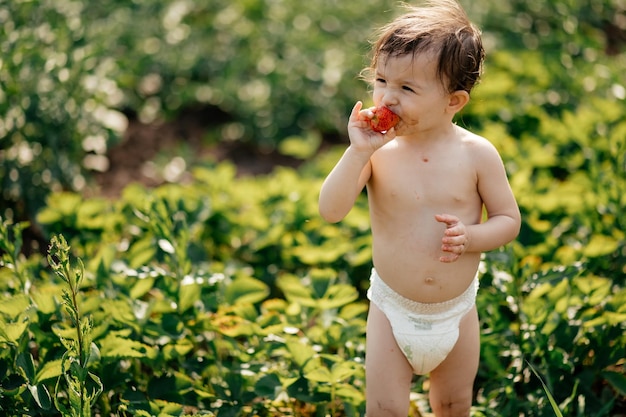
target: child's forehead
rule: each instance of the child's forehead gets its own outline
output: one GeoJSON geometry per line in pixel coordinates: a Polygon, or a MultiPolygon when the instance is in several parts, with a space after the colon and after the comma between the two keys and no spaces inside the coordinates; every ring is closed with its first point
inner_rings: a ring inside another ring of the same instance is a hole
{"type": "Polygon", "coordinates": [[[380,72],[384,72],[388,70],[407,72],[422,72],[431,73],[435,71],[435,65],[436,59],[433,53],[425,52],[416,53],[398,54],[399,55],[387,54],[381,55],[377,63],[376,70],[380,72]]]}

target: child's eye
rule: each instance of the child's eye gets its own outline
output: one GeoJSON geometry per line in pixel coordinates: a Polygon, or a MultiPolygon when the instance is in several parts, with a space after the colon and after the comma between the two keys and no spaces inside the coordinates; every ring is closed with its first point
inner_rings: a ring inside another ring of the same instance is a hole
{"type": "Polygon", "coordinates": [[[407,86],[403,86],[402,89],[406,91],[414,93],[415,92],[412,88],[407,86]]]}
{"type": "Polygon", "coordinates": [[[382,78],[376,78],[376,83],[382,83],[382,84],[386,83],[386,80],[382,78]]]}

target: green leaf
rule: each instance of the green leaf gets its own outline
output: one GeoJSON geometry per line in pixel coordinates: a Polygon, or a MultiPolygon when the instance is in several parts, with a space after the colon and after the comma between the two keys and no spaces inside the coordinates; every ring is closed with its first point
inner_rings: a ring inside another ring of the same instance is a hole
{"type": "Polygon", "coordinates": [[[55,359],[57,360],[46,361],[41,367],[38,371],[34,382],[37,383],[50,379],[55,378],[61,375],[61,359],[55,359]]]}
{"type": "Polygon", "coordinates": [[[28,381],[32,383],[35,379],[35,369],[34,360],[30,352],[23,352],[18,355],[17,360],[17,364],[23,371],[28,381]]]}
{"type": "Polygon", "coordinates": [[[316,367],[309,371],[304,374],[307,379],[318,382],[325,383],[330,383],[335,382],[333,376],[331,372],[328,368],[322,367],[316,367]]]}
{"type": "Polygon", "coordinates": [[[143,277],[138,279],[131,289],[129,294],[132,299],[140,299],[153,288],[156,278],[148,276],[149,277],[143,277]]]}
{"type": "Polygon", "coordinates": [[[89,346],[89,348],[87,360],[87,366],[94,364],[100,361],[101,357],[100,351],[97,345],[93,342],[91,342],[89,346]]]}
{"type": "Polygon", "coordinates": [[[193,389],[193,380],[188,376],[180,372],[174,372],[171,374],[151,378],[148,384],[148,393],[151,398],[174,402],[181,401],[183,395],[193,389]]]}
{"type": "Polygon", "coordinates": [[[319,308],[323,310],[338,308],[354,301],[358,298],[358,292],[353,286],[345,284],[336,284],[331,286],[323,298],[319,302],[319,308]]]}
{"type": "Polygon", "coordinates": [[[109,205],[107,201],[103,199],[93,198],[82,202],[78,208],[77,213],[77,227],[84,229],[100,229],[104,227],[107,219],[106,212],[109,205]]]}
{"type": "Polygon", "coordinates": [[[135,269],[150,263],[152,259],[154,259],[156,255],[156,249],[152,238],[148,236],[134,243],[129,249],[127,253],[130,268],[135,269]]]}
{"type": "Polygon", "coordinates": [[[285,138],[280,142],[279,147],[281,154],[288,155],[302,159],[307,159],[313,156],[319,147],[321,140],[320,135],[311,132],[305,137],[293,136],[285,138]]]}
{"type": "Polygon", "coordinates": [[[340,383],[335,389],[335,394],[336,396],[352,403],[358,404],[364,401],[364,394],[362,389],[358,389],[351,385],[346,383],[340,383]]]}
{"type": "Polygon", "coordinates": [[[303,368],[306,363],[313,357],[314,357],[316,353],[312,346],[295,339],[290,339],[286,344],[288,349],[292,356],[294,362],[299,368],[303,368]]]}
{"type": "Polygon", "coordinates": [[[311,279],[311,285],[313,292],[313,296],[316,298],[321,298],[325,295],[332,283],[334,279],[334,272],[331,270],[315,270],[310,273],[311,279]]]}
{"type": "Polygon", "coordinates": [[[18,294],[2,299],[0,302],[0,313],[2,313],[8,317],[12,320],[15,320],[19,315],[27,310],[31,305],[31,301],[28,295],[22,294],[18,294]]]}
{"type": "Polygon", "coordinates": [[[577,277],[574,281],[576,285],[583,294],[587,295],[591,295],[595,291],[602,288],[606,288],[610,293],[611,280],[605,278],[588,275],[588,276],[577,277]]]}
{"type": "Polygon", "coordinates": [[[184,409],[184,405],[174,402],[166,401],[157,399],[152,402],[160,408],[159,416],[178,416],[183,415],[184,409]]]}
{"type": "Polygon", "coordinates": [[[183,312],[192,307],[199,299],[200,301],[201,287],[194,282],[188,283],[182,282],[179,289],[178,300],[178,307],[180,312],[183,312]]]}
{"type": "Polygon", "coordinates": [[[366,316],[369,308],[367,304],[363,302],[355,303],[348,304],[342,308],[339,314],[340,317],[345,320],[350,320],[358,318],[360,316],[366,316]]]}
{"type": "Polygon", "coordinates": [[[292,250],[293,255],[299,259],[303,263],[311,266],[336,262],[344,256],[348,252],[354,248],[352,242],[345,242],[327,241],[320,245],[295,246],[292,250]]]}
{"type": "Polygon", "coordinates": [[[28,329],[28,321],[24,320],[16,323],[3,323],[0,319],[0,324],[2,324],[3,328],[0,328],[0,341],[13,344],[18,344],[18,342],[28,329]]]}
{"type": "Polygon", "coordinates": [[[79,194],[68,192],[61,192],[59,193],[51,194],[48,198],[48,206],[38,213],[37,217],[37,221],[44,224],[53,224],[58,222],[62,222],[65,218],[73,218],[75,215],[77,207],[81,204],[82,198],[79,194]]]}
{"type": "Polygon", "coordinates": [[[310,386],[309,381],[306,377],[301,377],[287,387],[287,392],[289,396],[301,401],[308,403],[313,403],[315,400],[310,392],[310,386]]]}
{"type": "Polygon", "coordinates": [[[283,275],[278,278],[276,284],[281,290],[289,301],[293,303],[297,303],[309,307],[314,307],[317,305],[317,301],[312,297],[311,290],[302,284],[301,280],[297,277],[292,275],[283,275]]]}
{"type": "Polygon", "coordinates": [[[263,282],[257,279],[249,277],[238,277],[225,289],[225,300],[228,304],[245,303],[253,304],[264,300],[269,294],[269,287],[263,282]]]}
{"type": "Polygon", "coordinates": [[[172,343],[169,343],[162,348],[164,357],[168,360],[170,360],[183,357],[187,354],[193,350],[194,346],[193,342],[187,339],[183,339],[172,343]]]}
{"type": "Polygon", "coordinates": [[[58,298],[62,291],[58,285],[48,284],[41,284],[31,290],[31,294],[32,300],[38,311],[44,314],[53,314],[57,310],[58,304],[58,298]]]}
{"type": "Polygon", "coordinates": [[[612,371],[605,371],[601,373],[601,374],[612,387],[622,396],[626,396],[626,376],[625,374],[612,371]]]}
{"type": "Polygon", "coordinates": [[[153,352],[151,347],[145,344],[132,340],[112,335],[110,335],[101,340],[101,346],[100,353],[103,358],[138,358],[151,357],[153,352]]]}
{"type": "Polygon", "coordinates": [[[278,396],[282,389],[282,385],[280,379],[276,374],[273,373],[262,376],[255,385],[254,390],[257,395],[271,399],[274,399],[278,396]]]}
{"type": "Polygon", "coordinates": [[[610,236],[599,234],[594,234],[591,238],[589,242],[584,246],[583,250],[583,254],[588,257],[599,257],[611,254],[618,248],[620,242],[616,239],[610,236]]]}
{"type": "Polygon", "coordinates": [[[45,410],[49,410],[52,405],[51,397],[46,386],[42,384],[38,385],[29,385],[29,390],[39,407],[45,410]]]}
{"type": "Polygon", "coordinates": [[[335,382],[343,381],[353,376],[359,372],[355,362],[349,361],[340,361],[333,365],[331,369],[331,372],[334,383],[335,382]]]}
{"type": "Polygon", "coordinates": [[[219,332],[230,337],[250,336],[256,333],[255,326],[249,321],[235,315],[218,315],[212,320],[212,324],[215,328],[219,332]]]}
{"type": "Polygon", "coordinates": [[[527,362],[528,365],[537,378],[538,378],[542,385],[545,393],[551,405],[551,406],[557,417],[563,417],[563,416],[554,398],[549,389],[543,380],[535,369],[531,364],[527,362]]]}
{"type": "Polygon", "coordinates": [[[607,321],[610,326],[619,326],[625,323],[626,323],[626,313],[618,313],[607,311],[604,314],[605,318],[606,316],[607,321]]]}
{"type": "Polygon", "coordinates": [[[90,406],[91,405],[93,405],[98,397],[103,391],[103,385],[99,376],[91,372],[88,372],[88,375],[92,382],[91,386],[93,390],[89,396],[88,397],[90,406]]]}

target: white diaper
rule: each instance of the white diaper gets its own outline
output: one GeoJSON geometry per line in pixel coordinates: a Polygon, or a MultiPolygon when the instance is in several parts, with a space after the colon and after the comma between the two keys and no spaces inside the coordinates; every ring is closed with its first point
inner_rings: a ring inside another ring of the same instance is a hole
{"type": "Polygon", "coordinates": [[[402,296],[389,287],[378,275],[373,268],[370,279],[371,284],[367,294],[368,298],[382,311],[390,322],[395,339],[416,374],[423,375],[433,370],[444,360],[454,347],[458,338],[460,321],[474,306],[479,285],[477,277],[463,294],[453,299],[439,303],[420,303],[402,296]]]}

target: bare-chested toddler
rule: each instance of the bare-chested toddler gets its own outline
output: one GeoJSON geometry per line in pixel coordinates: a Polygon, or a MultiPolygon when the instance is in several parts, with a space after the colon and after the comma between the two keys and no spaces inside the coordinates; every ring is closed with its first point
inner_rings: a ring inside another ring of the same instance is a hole
{"type": "Polygon", "coordinates": [[[477,271],[482,252],[495,249],[515,239],[520,229],[520,213],[509,184],[503,163],[495,147],[487,140],[455,124],[452,119],[469,101],[471,91],[481,75],[484,53],[480,32],[455,0],[436,0],[422,7],[414,7],[381,29],[379,39],[373,44],[371,65],[364,73],[373,88],[373,108],[366,108],[358,101],[350,114],[348,126],[350,144],[323,184],[319,199],[320,214],[329,222],[338,222],[346,216],[365,186],[367,191],[373,242],[373,265],[368,296],[371,301],[367,325],[366,360],[366,417],[406,417],[409,409],[411,383],[414,374],[430,374],[430,406],[437,417],[465,417],[470,415],[480,350],[478,317],[475,302],[478,285],[477,271]],[[396,126],[380,134],[371,127],[375,107],[386,106],[400,117],[396,126]]]}

